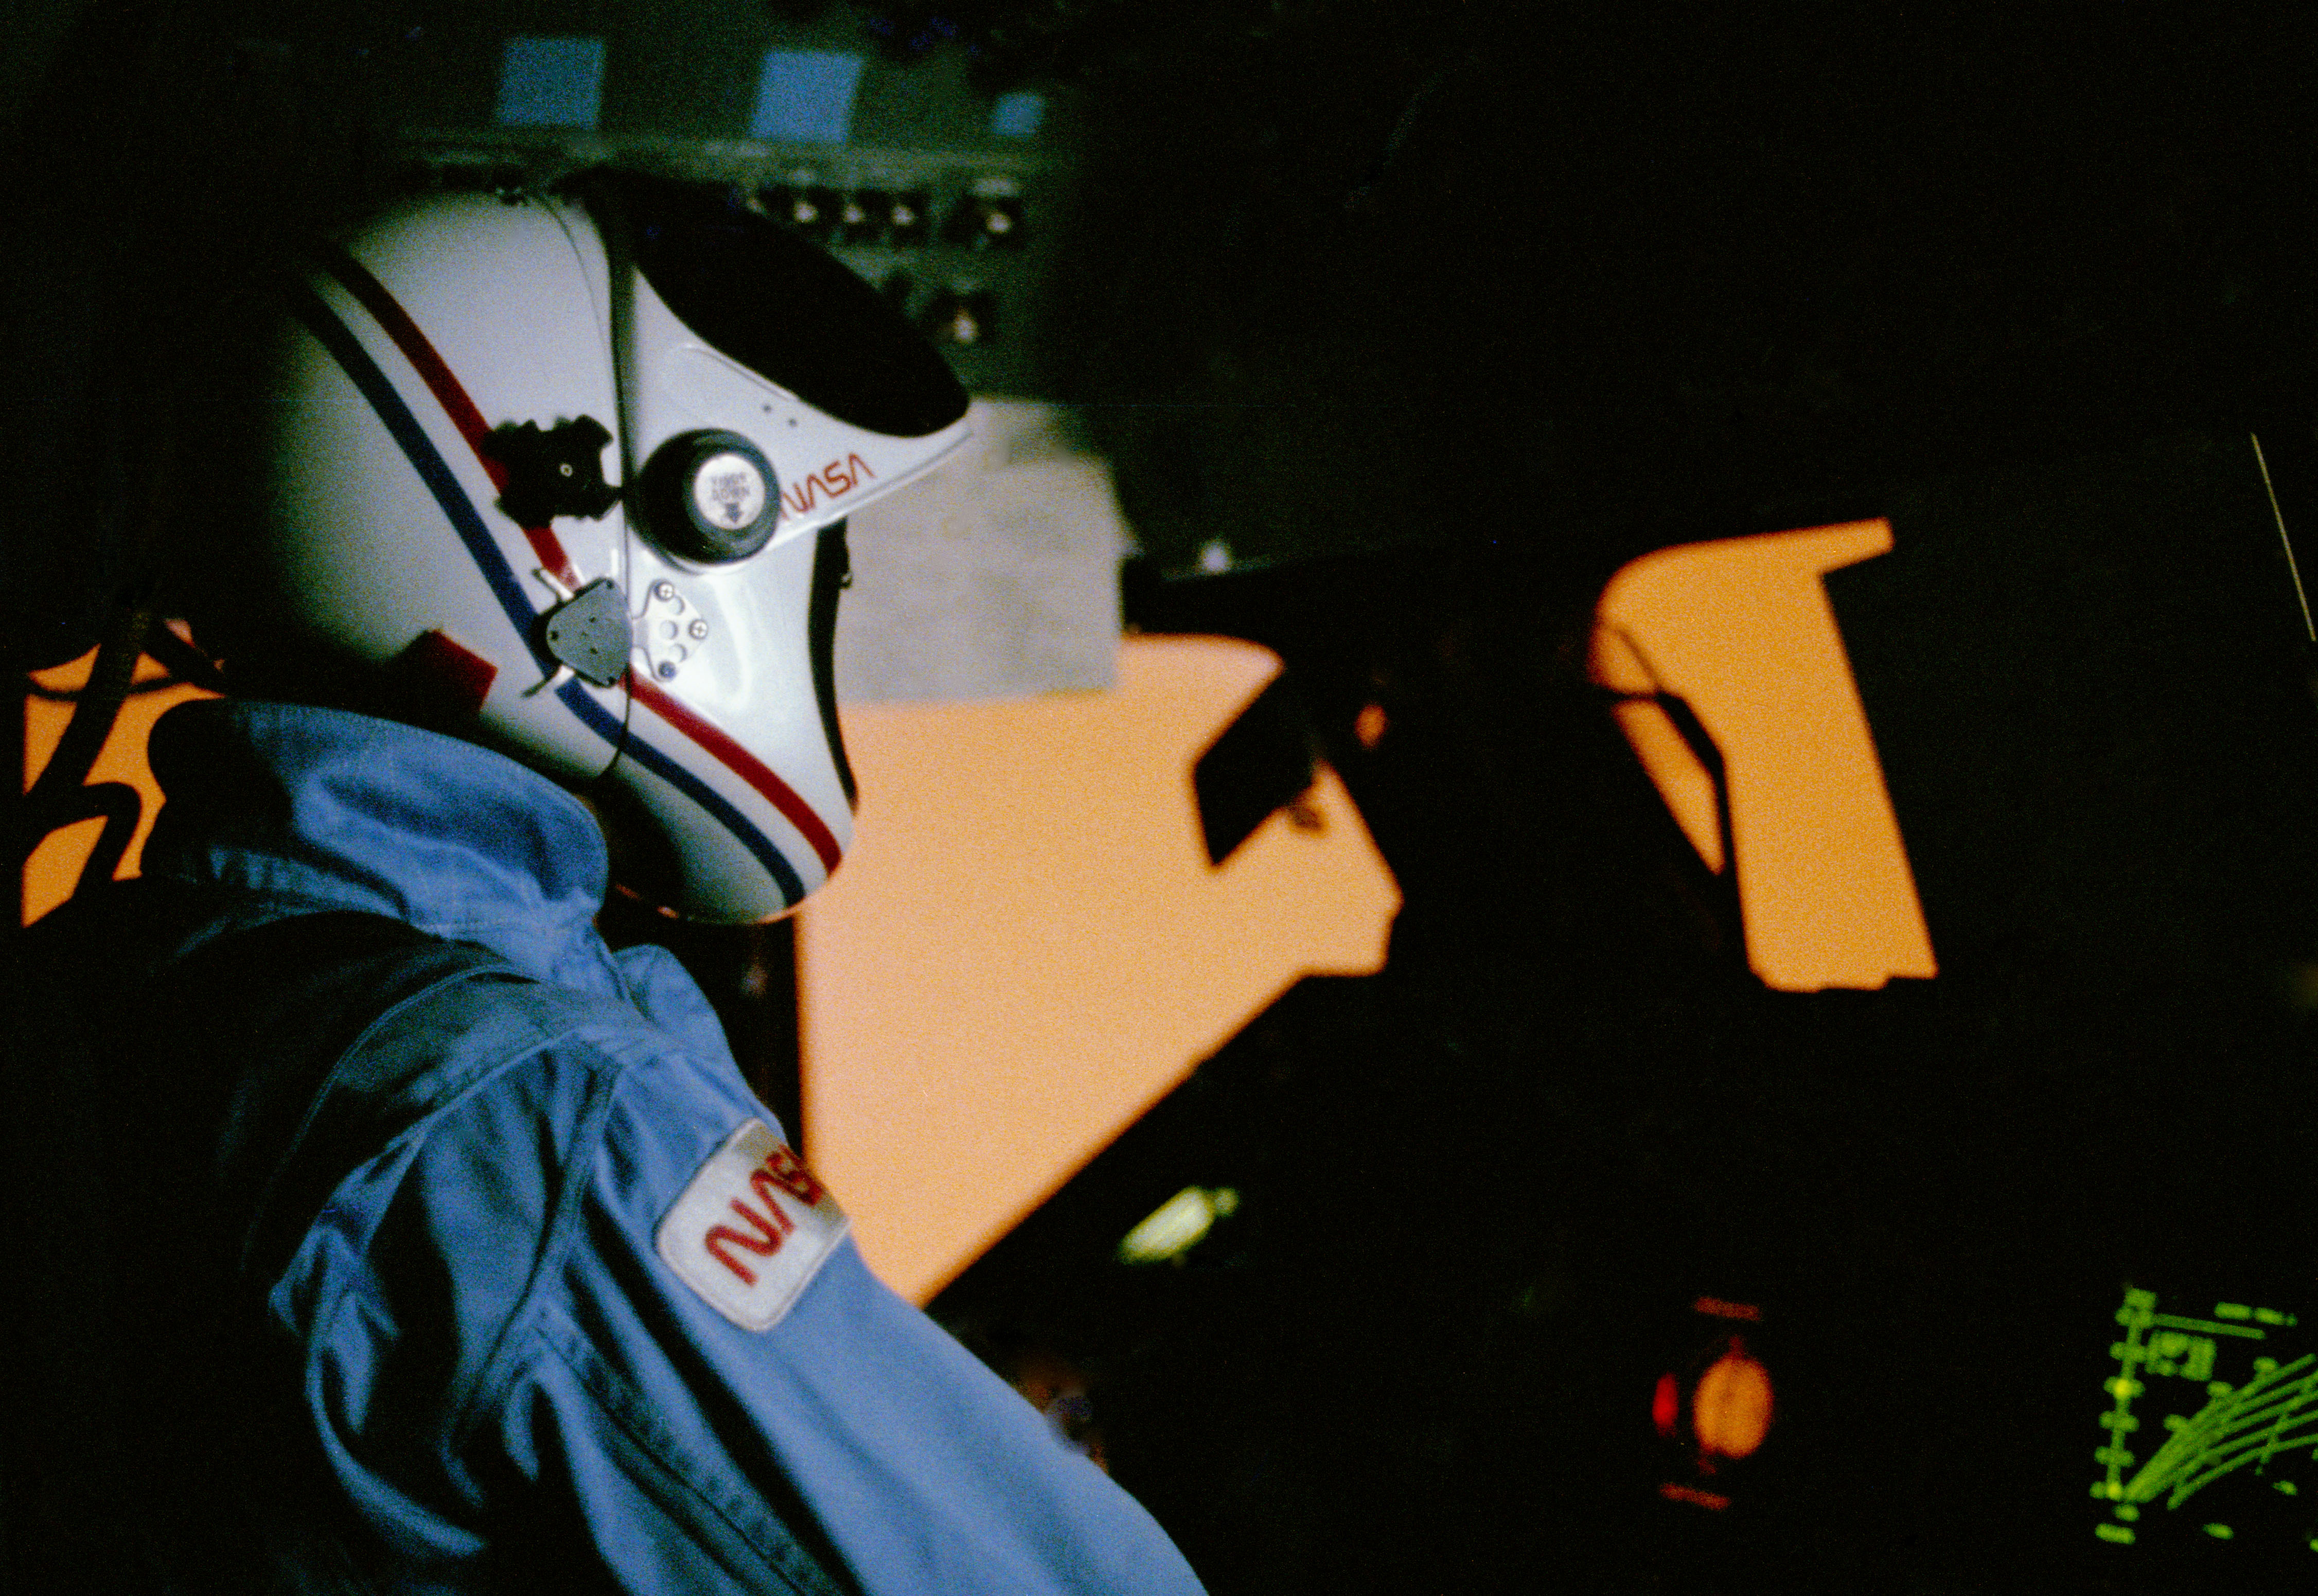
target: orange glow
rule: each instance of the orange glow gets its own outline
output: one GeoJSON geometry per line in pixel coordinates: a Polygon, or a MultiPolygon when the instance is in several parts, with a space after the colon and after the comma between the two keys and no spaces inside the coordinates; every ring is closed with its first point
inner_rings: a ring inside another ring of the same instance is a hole
{"type": "Polygon", "coordinates": [[[1275,813],[1219,869],[1208,863],[1190,783],[1193,761],[1280,668],[1269,650],[1231,639],[1142,637],[1122,644],[1117,690],[1005,703],[848,708],[845,732],[863,793],[856,843],[841,871],[799,916],[804,1129],[812,1161],[845,1203],[868,1260],[902,1294],[922,1301],[946,1283],[1304,973],[1378,971],[1399,895],[1339,779],[1325,767],[1306,802],[1316,830],[1275,813]]]}
{"type": "Polygon", "coordinates": [[[1765,1367],[1735,1345],[1703,1373],[1693,1394],[1692,1418],[1703,1453],[1733,1458],[1747,1457],[1760,1447],[1770,1427],[1773,1411],[1772,1384],[1765,1367]]]}
{"type": "MultiPolygon", "coordinates": [[[[123,782],[139,792],[142,810],[137,828],[115,874],[124,879],[137,874],[143,844],[163,798],[146,762],[145,752],[152,724],[168,709],[190,699],[213,695],[202,689],[180,683],[128,698],[88,777],[90,783],[123,782]]],[[[102,832],[103,820],[91,819],[62,829],[41,840],[25,865],[22,914],[29,925],[69,897],[102,832]]],[[[73,704],[32,696],[26,699],[24,735],[27,787],[54,754],[71,716],[73,704]]],[[[33,680],[48,692],[76,692],[85,685],[94,661],[94,650],[76,660],[34,674],[33,680]]],[[[150,658],[139,659],[134,678],[139,686],[162,680],[166,672],[150,658]]]]}
{"type": "MultiPolygon", "coordinates": [[[[1931,977],[1937,966],[1891,801],[1822,578],[1827,572],[1891,551],[1890,524],[1881,520],[1669,548],[1632,561],[1614,577],[1600,598],[1592,666],[1596,681],[1623,694],[1668,693],[1685,700],[1722,754],[1730,794],[1730,823],[1749,964],[1768,986],[1786,991],[1881,987],[1893,977],[1931,977]]],[[[1683,829],[1712,868],[1723,868],[1712,780],[1656,704],[1632,699],[1618,707],[1619,721],[1683,829]]]]}
{"type": "Polygon", "coordinates": [[[1646,699],[1627,699],[1613,705],[1614,717],[1656,784],[1683,832],[1712,872],[1721,874],[1726,865],[1719,823],[1719,801],[1711,772],[1692,751],[1673,720],[1658,704],[1646,699]]]}
{"type": "Polygon", "coordinates": [[[1730,1498],[1721,1494],[1667,1482],[1658,1487],[1659,1495],[1668,1500],[1686,1502],[1714,1511],[1723,1511],[1730,1505],[1730,1498]]]}

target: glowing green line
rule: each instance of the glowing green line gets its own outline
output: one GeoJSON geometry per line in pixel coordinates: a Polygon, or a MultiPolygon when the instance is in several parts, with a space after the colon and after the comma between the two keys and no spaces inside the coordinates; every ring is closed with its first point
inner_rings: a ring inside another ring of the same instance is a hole
{"type": "Polygon", "coordinates": [[[2202,1438],[2233,1433],[2261,1420],[2281,1406],[2289,1411],[2310,1392],[2309,1381],[2287,1388],[2293,1374],[2314,1360],[2309,1356],[2285,1368],[2268,1370],[2242,1387],[2212,1400],[2185,1424],[2176,1438],[2185,1448],[2202,1438]]]}
{"type": "MultiPolygon", "coordinates": [[[[2233,1439],[2220,1437],[2187,1448],[2169,1460],[2160,1454],[2143,1473],[2145,1477],[2154,1469],[2161,1477],[2150,1481],[2144,1494],[2135,1495],[2132,1493],[2142,1487],[2140,1477],[2128,1491],[2129,1500],[2148,1501],[2168,1487],[2165,1476],[2180,1476],[2219,1458],[2257,1455],[2258,1442],[2251,1437],[2240,1436],[2233,1439]]],[[[2286,1427],[2281,1425],[2270,1432],[2272,1448],[2276,1448],[2276,1438],[2283,1434],[2286,1427]]],[[[2307,1416],[2295,1428],[2298,1429],[2318,1420],[2307,1416]]]]}
{"type": "Polygon", "coordinates": [[[2102,1449],[2106,1469],[2105,1493],[2112,1502],[2123,1494],[2122,1474],[2133,1457],[2124,1445],[2133,1394],[2140,1387],[2134,1377],[2135,1366],[2145,1356],[2139,1339],[2146,1319],[2158,1300],[2153,1293],[2128,1287],[2116,1320],[2126,1329],[2126,1337],[2120,1349],[2120,1376],[2111,1387],[2116,1400],[2111,1412],[2111,1445],[2102,1449]]]}
{"type": "Polygon", "coordinates": [[[2259,1340],[2266,1339],[2265,1331],[2248,1326],[2171,1315],[2152,1315],[2147,1322],[2152,1326],[2170,1329],[2188,1330],[2259,1340]]]}
{"type": "Polygon", "coordinates": [[[2291,1365],[2264,1372],[2245,1385],[2224,1396],[2214,1399],[2187,1423],[2186,1430],[2203,1431],[2217,1429],[2231,1432],[2260,1419],[2278,1404],[2289,1408],[2312,1392],[2313,1381],[2308,1378],[2287,1388],[2295,1372],[2318,1359],[2318,1355],[2310,1355],[2291,1365]]]}
{"type": "MultiPolygon", "coordinates": [[[[2174,1474],[2183,1474],[2224,1457],[2237,1459],[2226,1466],[2234,1467],[2246,1459],[2261,1457],[2263,1446],[2271,1451],[2308,1444],[2318,1439],[2318,1431],[2307,1431],[2307,1426],[2318,1421],[2318,1415],[2306,1415],[2292,1428],[2297,1431],[2306,1431],[2292,1441],[2280,1444],[2278,1439],[2289,1428],[2282,1423],[2271,1430],[2267,1441],[2258,1442],[2253,1437],[2244,1436],[2201,1447],[2191,1456],[2176,1460],[2171,1466],[2174,1474]]],[[[2161,1482],[2155,1489],[2165,1488],[2161,1482]]]]}
{"type": "Polygon", "coordinates": [[[2222,1429],[2215,1437],[2235,1435],[2261,1422],[2274,1412],[2278,1420],[2273,1430],[2283,1431],[2287,1416],[2308,1405],[2314,1394],[2318,1393],[2318,1380],[2305,1380],[2296,1391],[2278,1395],[2242,1412],[2232,1415],[2233,1421],[2222,1429]]]}
{"type": "Polygon", "coordinates": [[[2250,438],[2286,552],[2291,575],[2308,632],[2314,643],[2318,643],[2318,622],[2314,622],[2308,600],[2268,468],[2266,460],[2257,435],[2250,434],[2250,438]]]}
{"type": "MultiPolygon", "coordinates": [[[[2272,1454],[2269,1452],[2259,1453],[2247,1448],[2233,1461],[2210,1469],[2176,1487],[2167,1502],[2168,1510],[2177,1507],[2197,1491],[2214,1480],[2272,1454]]],[[[2318,1453],[2318,1432],[2275,1448],[2276,1453],[2301,1448],[2310,1448],[2318,1453]]]]}
{"type": "MultiPolygon", "coordinates": [[[[2296,1395],[2305,1401],[2318,1394],[2318,1372],[2301,1381],[2296,1395]]],[[[2291,1400],[2279,1407],[2278,1419],[2271,1432],[2271,1444],[2275,1443],[2276,1438],[2284,1431],[2287,1415],[2293,1411],[2294,1405],[2291,1400]]],[[[2270,1446],[2266,1446],[2262,1455],[2262,1462],[2265,1466],[2270,1453],[2270,1446]]]]}
{"type": "MultiPolygon", "coordinates": [[[[2318,1371],[2288,1387],[2295,1372],[2318,1361],[2318,1354],[2308,1355],[2292,1364],[2267,1371],[2227,1396],[2208,1403],[2215,1421],[2228,1419],[2231,1431],[2258,1421],[2275,1407],[2289,1411],[2318,1392],[2318,1371]]],[[[2206,1417],[2203,1412],[2190,1421],[2193,1428],[2206,1417]]]]}
{"type": "Polygon", "coordinates": [[[2318,1411],[2295,1415],[2318,1403],[2318,1370],[2296,1382],[2296,1374],[2318,1365],[2318,1353],[2265,1372],[2235,1392],[2212,1400],[2161,1446],[2125,1490],[2126,1501],[2149,1502],[2173,1484],[2167,1506],[2176,1507],[2207,1483],[2251,1461],[2265,1462],[2278,1451],[2318,1445],[2318,1432],[2280,1444],[2287,1430],[2318,1423],[2318,1411]],[[2242,1432],[2266,1423],[2269,1433],[2259,1443],[2242,1432]]]}

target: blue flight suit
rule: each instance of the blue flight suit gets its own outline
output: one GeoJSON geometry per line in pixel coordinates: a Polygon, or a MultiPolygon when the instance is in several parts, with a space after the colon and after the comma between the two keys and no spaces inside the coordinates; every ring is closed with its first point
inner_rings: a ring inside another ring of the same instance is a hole
{"type": "MultiPolygon", "coordinates": [[[[843,1239],[769,1329],[751,1330],[720,1310],[656,1251],[655,1233],[736,1129],[772,1116],[746,1088],[707,1000],[664,949],[607,950],[591,924],[607,884],[603,838],[585,808],[552,783],[496,753],[403,725],[310,707],[218,701],[178,708],[156,729],[150,758],[168,798],[143,854],[143,873],[208,907],[177,945],[186,952],[220,931],[307,913],[362,910],[489,949],[526,975],[578,995],[568,1026],[468,1001],[439,1034],[403,1039],[387,1074],[424,1112],[351,1163],[264,1297],[264,1331],[291,1349],[302,1385],[294,1401],[343,1517],[282,1541],[379,1588],[458,1592],[525,1583],[508,1565],[509,1535],[548,1536],[606,1589],[655,1592],[862,1590],[874,1593],[1196,1592],[1196,1577],[1147,1513],[954,1340],[876,1280],[843,1239]]],[[[265,1461],[241,1460],[263,1497],[265,1461]]]]}

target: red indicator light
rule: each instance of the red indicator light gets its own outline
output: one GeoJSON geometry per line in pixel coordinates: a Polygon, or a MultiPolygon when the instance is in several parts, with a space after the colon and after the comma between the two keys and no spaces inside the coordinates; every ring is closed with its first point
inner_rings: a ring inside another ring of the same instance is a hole
{"type": "Polygon", "coordinates": [[[1652,1419],[1658,1434],[1663,1438],[1670,1438],[1674,1435],[1678,1417],[1679,1404],[1678,1383],[1675,1375],[1669,1372],[1661,1376],[1657,1385],[1651,1408],[1652,1419]]]}

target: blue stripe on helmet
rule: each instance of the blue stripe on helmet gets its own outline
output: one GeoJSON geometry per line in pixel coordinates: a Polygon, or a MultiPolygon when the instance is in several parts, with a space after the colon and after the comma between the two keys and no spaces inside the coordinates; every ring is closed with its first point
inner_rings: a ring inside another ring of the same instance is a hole
{"type": "MultiPolygon", "coordinates": [[[[539,614],[470,498],[384,372],[310,286],[299,282],[292,290],[292,311],[325,347],[363,394],[448,518],[505,613],[544,674],[557,668],[535,635],[539,614]]],[[[570,681],[555,695],[574,716],[614,748],[678,788],[726,828],[762,865],[792,907],[806,895],[800,876],[775,845],[733,805],[693,773],[664,754],[626,735],[624,726],[576,681],[570,681]]]]}
{"type": "MultiPolygon", "coordinates": [[[[336,360],[367,400],[450,521],[509,621],[544,673],[556,668],[535,634],[538,614],[473,505],[405,402],[368,353],[310,287],[300,282],[292,291],[292,310],[336,360]]],[[[615,722],[611,741],[616,746],[619,740],[615,722]]]]}
{"type": "MultiPolygon", "coordinates": [[[[783,892],[786,907],[795,907],[806,894],[802,880],[773,843],[746,819],[736,807],[686,767],[633,734],[622,745],[621,753],[676,786],[726,827],[756,857],[783,892]]],[[[563,689],[568,694],[574,690],[576,683],[563,689]]]]}

